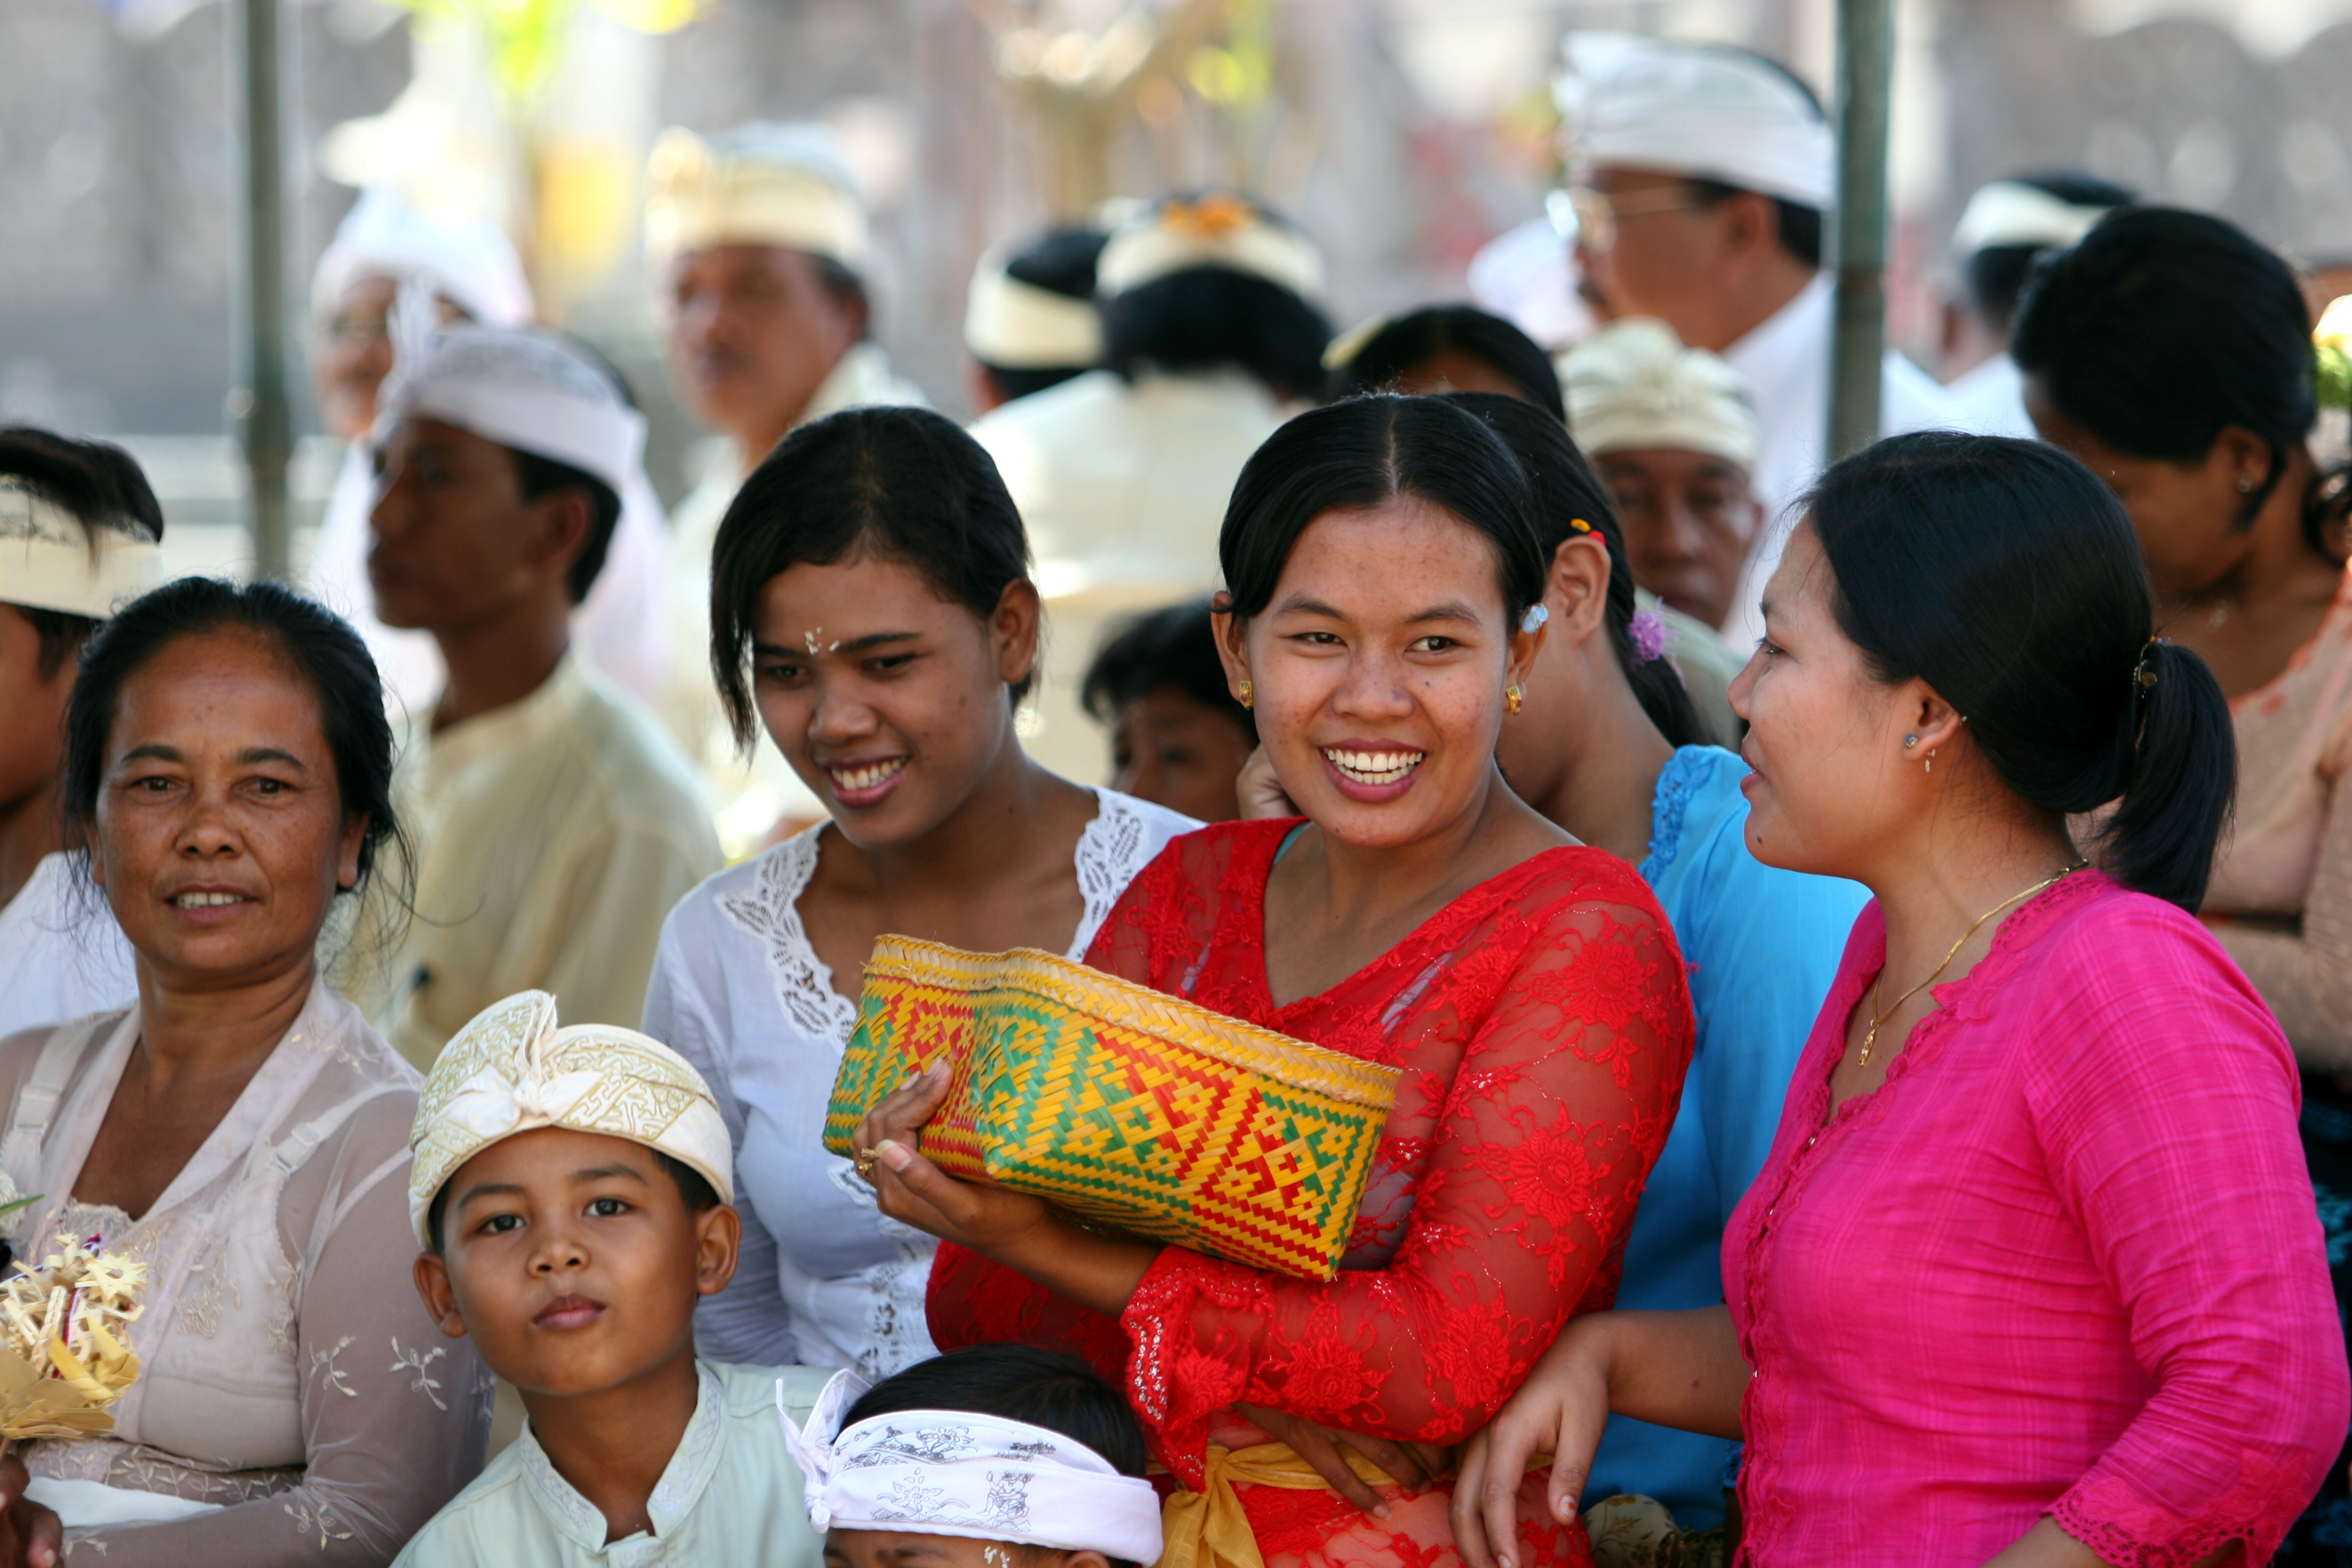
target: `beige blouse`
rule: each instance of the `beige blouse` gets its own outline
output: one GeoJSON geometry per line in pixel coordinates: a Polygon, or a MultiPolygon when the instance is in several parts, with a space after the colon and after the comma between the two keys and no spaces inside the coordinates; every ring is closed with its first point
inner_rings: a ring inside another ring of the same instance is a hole
{"type": "Polygon", "coordinates": [[[138,1009],[0,1040],[0,1100],[9,1110],[0,1163],[26,1194],[47,1194],[18,1215],[9,1239],[20,1255],[37,1253],[61,1229],[91,1237],[152,1268],[143,1316],[131,1332],[143,1372],[118,1405],[112,1436],[32,1444],[27,1459],[32,1474],[223,1505],[183,1521],[69,1531],[68,1563],[142,1564],[383,1564],[483,1466],[491,1383],[466,1341],[446,1340],[426,1314],[411,1280],[416,1247],[406,1215],[407,1142],[420,1080],[351,1005],[322,984],[221,1122],[143,1216],[69,1199],[139,1034],[138,1009]]]}
{"type": "Polygon", "coordinates": [[[2337,1073],[2352,1071],[2352,573],[2319,631],[2274,681],[2231,704],[2241,767],[2234,828],[2218,859],[2204,911],[2223,943],[2275,1012],[2305,1068],[2337,1073]]]}

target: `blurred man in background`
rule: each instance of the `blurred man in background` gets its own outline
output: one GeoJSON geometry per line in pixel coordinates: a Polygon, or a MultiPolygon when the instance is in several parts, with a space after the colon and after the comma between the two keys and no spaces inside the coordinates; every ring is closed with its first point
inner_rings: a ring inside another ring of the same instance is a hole
{"type": "Polygon", "coordinates": [[[670,303],[669,357],[673,383],[688,407],[725,438],[674,518],[666,586],[673,667],[659,703],[663,716],[704,773],[731,853],[752,847],[782,816],[821,815],[821,809],[763,737],[750,762],[737,759],[709,670],[709,561],[718,526],[742,479],[790,430],[848,407],[925,403],[922,393],[893,374],[886,352],[872,338],[873,306],[863,272],[869,252],[867,212],[831,132],[822,125],[759,122],[705,139],[677,128],[656,141],[649,170],[646,230],[651,262],[670,303]]]}
{"type": "Polygon", "coordinates": [[[415,849],[414,915],[392,950],[388,996],[376,1006],[386,1037],[422,1070],[475,1013],[520,989],[548,990],[572,1021],[632,1026],[640,1016],[662,923],[672,905],[722,863],[708,809],[690,768],[652,714],[608,683],[572,649],[571,612],[597,581],[621,510],[620,492],[639,468],[646,425],[610,368],[569,341],[543,331],[455,328],[404,369],[388,391],[369,571],[381,619],[432,635],[449,670],[439,701],[410,721],[402,739],[398,783],[415,849]]]}
{"type": "Polygon", "coordinates": [[[1248,457],[1290,415],[1316,400],[1330,324],[1312,300],[1323,291],[1323,261],[1310,240],[1291,224],[1243,195],[1217,192],[1163,199],[1118,228],[1101,252],[1097,273],[1104,322],[1106,367],[1005,405],[974,422],[971,433],[992,455],[1028,528],[1049,623],[1031,753],[1049,768],[1083,782],[1102,779],[1100,740],[1079,706],[1082,676],[1109,619],[1213,590],[1221,583],[1216,542],[1232,488],[1248,457]]]}
{"type": "MultiPolygon", "coordinates": [[[[375,498],[373,457],[366,439],[376,419],[378,395],[404,345],[413,353],[436,329],[467,321],[505,328],[526,325],[533,319],[533,297],[512,243],[494,226],[420,213],[387,188],[363,192],[321,257],[313,279],[312,310],[317,324],[312,378],[327,432],[350,444],[324,514],[310,574],[312,595],[352,621],[370,647],[396,714],[417,711],[433,702],[446,678],[441,658],[430,636],[384,626],[374,615],[367,578],[368,518],[375,498]],[[409,297],[406,320],[398,319],[404,294],[409,297]]],[[[657,499],[640,475],[630,482],[607,566],[574,620],[584,655],[624,688],[648,699],[656,692],[667,662],[658,585],[667,533],[657,499]]]]}
{"type": "MultiPolygon", "coordinates": [[[[1761,447],[1752,474],[1756,493],[1772,516],[1802,493],[1825,466],[1833,285],[1822,269],[1824,217],[1835,195],[1835,140],[1816,99],[1785,68],[1743,49],[1604,33],[1572,33],[1564,45],[1569,67],[1557,85],[1572,164],[1581,183],[1572,194],[1588,291],[1606,317],[1647,316],[1664,321],[1685,344],[1720,354],[1751,388],[1760,420],[1761,447]]],[[[1890,349],[1882,365],[1882,432],[1945,426],[1953,421],[1941,388],[1924,372],[1890,349]]],[[[1751,558],[1723,633],[1734,648],[1751,646],[1761,626],[1755,605],[1780,551],[1770,531],[1751,558]]]]}
{"type": "Polygon", "coordinates": [[[982,415],[1015,399],[1049,389],[1097,367],[1102,357],[1102,329],[1096,297],[1097,262],[1108,236],[1099,229],[1076,227],[1051,229],[1009,253],[992,249],[982,256],[969,288],[964,342],[971,357],[968,392],[982,415]]]}
{"type": "Polygon", "coordinates": [[[2062,171],[1993,182],[1974,192],[1955,228],[1951,250],[1959,273],[1958,287],[1944,307],[1943,369],[1958,421],[1963,428],[2034,439],[2036,433],[2022,403],[2022,375],[2008,353],[2011,328],[2033,263],[2044,251],[2072,247],[2108,211],[2137,200],[2130,190],[2085,174],[2062,171]]]}

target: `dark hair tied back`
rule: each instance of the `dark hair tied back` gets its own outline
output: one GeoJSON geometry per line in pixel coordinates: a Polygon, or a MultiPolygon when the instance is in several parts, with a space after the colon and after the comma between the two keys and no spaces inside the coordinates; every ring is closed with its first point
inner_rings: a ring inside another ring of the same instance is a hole
{"type": "Polygon", "coordinates": [[[1547,566],[1529,519],[1531,492],[1514,454],[1485,422],[1445,398],[1383,394],[1356,398],[1309,411],[1284,424],[1252,456],[1235,484],[1220,535],[1220,563],[1236,616],[1254,616],[1268,606],[1298,536],[1324,511],[1370,509],[1408,495],[1439,507],[1489,540],[1497,557],[1500,593],[1512,628],[1542,594],[1547,566]]]}
{"type": "Polygon", "coordinates": [[[347,622],[316,603],[268,580],[244,584],[191,576],[166,584],[123,606],[86,644],[68,713],[63,807],[69,822],[93,839],[109,739],[124,684],[187,637],[242,632],[268,643],[316,698],[343,811],[367,818],[353,890],[365,887],[383,846],[402,840],[393,798],[393,744],[380,678],[363,642],[347,622]]]}
{"type": "Polygon", "coordinates": [[[760,726],[748,677],[761,592],[770,580],[797,564],[833,564],[872,555],[909,566],[941,596],[985,621],[993,615],[1007,585],[1028,576],[1029,550],[1022,521],[989,453],[954,423],[926,408],[876,406],[843,411],[793,431],[748,478],[721,521],[713,548],[709,658],[721,701],[738,744],[749,748],[760,726]]]}
{"type": "Polygon", "coordinates": [[[2099,479],[2072,457],[2036,442],[1936,432],[1890,437],[1832,467],[1811,499],[1809,514],[1835,579],[1837,620],[1884,681],[1921,679],[1956,709],[1998,777],[2031,804],[2055,815],[2083,814],[2116,802],[2094,856],[2124,884],[2193,910],[2201,900],[2235,789],[2235,744],[2225,699],[2205,661],[2184,647],[2151,640],[2151,595],[2135,538],[2119,502],[2099,479]]]}

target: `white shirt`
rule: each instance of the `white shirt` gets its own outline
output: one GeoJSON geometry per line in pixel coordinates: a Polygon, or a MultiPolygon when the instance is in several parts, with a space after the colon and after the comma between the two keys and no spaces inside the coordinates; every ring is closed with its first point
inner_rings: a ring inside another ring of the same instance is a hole
{"type": "MultiPolygon", "coordinates": [[[[736,1199],[743,1228],[740,1267],[729,1289],[701,1304],[696,1320],[698,1354],[732,1363],[846,1366],[877,1381],[936,1352],[926,1326],[925,1296],[935,1238],[879,1213],[872,1188],[821,1143],[825,1110],[859,1008],[811,947],[797,906],[818,861],[823,824],[702,883],[668,917],[646,1005],[645,1032],[679,1050],[707,1079],[734,1142],[736,1199]]],[[[1073,867],[1086,907],[1067,952],[1080,958],[1128,884],[1172,838],[1199,826],[1184,816],[1114,792],[1098,789],[1099,813],[1077,840],[1073,867]]]]}
{"type": "MultiPolygon", "coordinates": [[[[1754,493],[1767,509],[1768,525],[1759,537],[1722,631],[1723,638],[1736,652],[1749,653],[1763,630],[1759,605],[1765,583],[1779,562],[1790,521],[1782,513],[1817,480],[1825,466],[1834,303],[1832,280],[1827,273],[1818,274],[1794,300],[1724,351],[1722,357],[1746,379],[1755,395],[1764,447],[1752,476],[1754,493]]],[[[1943,388],[1910,361],[1890,349],[1882,363],[1881,435],[1959,426],[1943,388]]]]}
{"type": "Polygon", "coordinates": [[[129,1006],[139,998],[132,953],[100,891],[76,872],[72,858],[61,852],[44,856],[16,896],[0,909],[0,1038],[37,1026],[53,1025],[129,1006]]]}
{"type": "Polygon", "coordinates": [[[1132,384],[1110,371],[1097,371],[1003,405],[974,422],[970,432],[992,456],[1029,532],[1047,619],[1042,671],[1024,745],[1044,766],[1079,780],[1107,777],[1108,749],[1099,731],[1081,711],[1078,697],[1086,668],[1112,624],[1121,616],[1212,591],[1221,584],[1218,540],[1232,489],[1245,462],[1286,417],[1287,411],[1259,381],[1238,369],[1181,374],[1142,372],[1132,384]]]}
{"type": "Polygon", "coordinates": [[[1944,392],[1953,406],[1956,426],[1975,433],[2035,439],[2039,437],[2022,402],[2022,372],[2007,352],[1996,354],[1958,377],[1947,385],[1944,392]]]}

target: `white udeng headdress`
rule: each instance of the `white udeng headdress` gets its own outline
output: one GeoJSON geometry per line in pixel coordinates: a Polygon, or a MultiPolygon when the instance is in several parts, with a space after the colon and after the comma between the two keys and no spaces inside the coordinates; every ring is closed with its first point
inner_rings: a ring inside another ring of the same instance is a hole
{"type": "Polygon", "coordinates": [[[343,294],[353,283],[370,277],[417,278],[484,325],[520,326],[530,321],[535,310],[530,289],[510,239],[493,225],[422,214],[388,188],[373,187],[362,193],[320,259],[313,281],[313,309],[322,318],[333,315],[343,294]]]}
{"type": "Polygon", "coordinates": [[[864,267],[870,243],[865,204],[832,131],[819,124],[752,122],[707,139],[675,126],[662,132],[653,146],[647,174],[646,235],[649,253],[661,265],[681,255],[730,243],[778,246],[832,259],[854,270],[864,267]]]}
{"type": "Polygon", "coordinates": [[[2064,248],[2078,243],[2113,207],[2104,205],[2076,205],[2032,184],[2015,181],[1995,181],[1979,188],[1970,198],[1956,226],[1951,247],[1956,256],[1968,257],[1981,249],[1997,247],[2064,248]]]}
{"type": "Polygon", "coordinates": [[[1637,316],[1611,323],[1561,357],[1559,367],[1572,436],[1588,456],[1634,448],[1664,448],[1705,452],[1752,469],[1762,449],[1760,427],[1751,394],[1737,372],[1717,355],[1685,347],[1667,323],[1637,316]]]}
{"type": "Polygon", "coordinates": [[[1313,241],[1248,198],[1230,192],[1214,191],[1196,195],[1166,197],[1118,226],[1107,243],[1097,262],[1097,293],[1106,300],[1189,268],[1214,266],[1261,278],[1306,299],[1320,296],[1325,286],[1325,263],[1313,241]]]}
{"type": "Polygon", "coordinates": [[[1102,331],[1099,311],[1093,299],[1076,299],[1017,279],[1005,270],[1006,254],[992,247],[979,259],[970,289],[964,328],[965,345],[982,362],[1008,369],[1053,369],[1093,366],[1102,354],[1102,331]]]}
{"type": "Polygon", "coordinates": [[[622,1138],[677,1159],[704,1176],[722,1201],[731,1201],[732,1144],[708,1085],[692,1066],[665,1045],[635,1031],[614,1026],[587,1025],[559,1028],[555,998],[543,991],[525,991],[491,1005],[459,1030],[438,1057],[421,1093],[411,1138],[410,1212],[420,1245],[431,1246],[427,1222],[434,1199],[459,1166],[490,1144],[522,1132],[552,1126],[622,1138]]]}
{"type": "Polygon", "coordinates": [[[646,427],[643,416],[627,405],[608,372],[557,335],[536,329],[503,329],[462,324],[437,336],[414,359],[404,358],[385,387],[375,438],[381,440],[404,416],[441,421],[504,446],[576,468],[605,482],[617,495],[626,493],[642,455],[646,427]]]}
{"type": "Polygon", "coordinates": [[[1817,209],[1830,208],[1835,197],[1835,138],[1817,106],[1797,81],[1762,58],[1727,47],[1601,32],[1575,32],[1562,43],[1568,68],[1554,85],[1572,159],[1578,163],[1626,166],[1711,179],[1817,209]]]}
{"type": "Polygon", "coordinates": [[[0,602],[96,619],[108,619],[121,604],[159,585],[164,579],[162,545],[79,517],[45,497],[15,475],[0,476],[0,602]]]}
{"type": "Polygon", "coordinates": [[[904,1411],[870,1418],[841,1430],[841,1418],[869,1386],[858,1374],[843,1371],[825,1386],[804,1426],[794,1426],[778,1395],[779,1413],[788,1447],[803,1472],[808,1515],[815,1530],[867,1529],[1030,1544],[1067,1551],[1097,1551],[1110,1558],[1149,1566],[1161,1556],[1161,1501],[1150,1481],[1120,1474],[1097,1452],[1060,1433],[1016,1421],[961,1411],[904,1411]]]}

